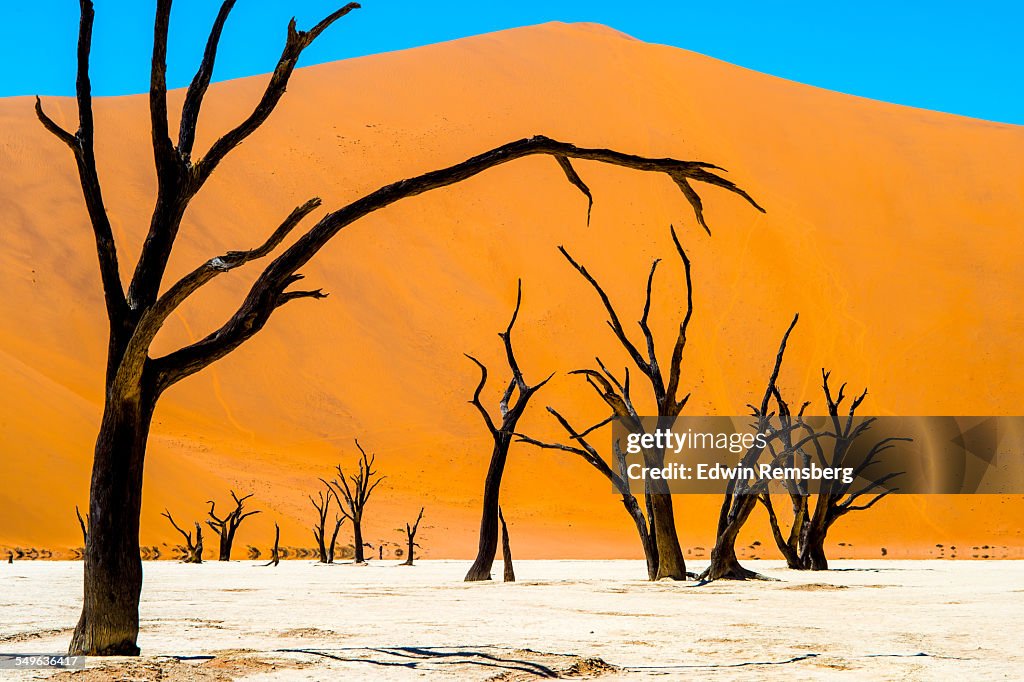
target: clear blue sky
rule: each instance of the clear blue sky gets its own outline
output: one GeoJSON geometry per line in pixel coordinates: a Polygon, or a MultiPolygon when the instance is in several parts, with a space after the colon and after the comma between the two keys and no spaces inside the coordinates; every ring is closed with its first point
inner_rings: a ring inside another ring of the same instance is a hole
{"type": "MultiPolygon", "coordinates": [[[[835,90],[892,102],[1024,125],[1024,2],[1013,0],[983,2],[903,0],[757,2],[742,0],[731,2],[612,2],[572,0],[529,2],[366,0],[361,9],[339,22],[303,55],[304,65],[426,44],[502,29],[556,20],[601,22],[646,41],[678,46],[771,74],[835,90]]],[[[78,0],[20,0],[0,3],[0,96],[72,94],[74,86],[74,46],[78,13],[78,0]]],[[[345,0],[238,0],[225,34],[215,76],[216,81],[270,71],[279,53],[287,20],[294,14],[304,29],[341,5],[345,0]]],[[[146,91],[155,0],[98,0],[93,66],[94,92],[105,95],[146,91]]],[[[176,0],[172,17],[169,80],[172,87],[186,85],[197,63],[219,0],[176,0]]]]}

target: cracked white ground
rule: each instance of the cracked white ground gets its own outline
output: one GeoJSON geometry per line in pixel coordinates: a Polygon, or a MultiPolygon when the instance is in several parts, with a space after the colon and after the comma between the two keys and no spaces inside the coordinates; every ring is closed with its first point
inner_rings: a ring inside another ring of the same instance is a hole
{"type": "MultiPolygon", "coordinates": [[[[550,677],[697,679],[814,679],[838,676],[860,679],[984,679],[1017,678],[1024,667],[1019,628],[1024,619],[1024,561],[833,561],[834,571],[792,572],[776,561],[745,561],[744,565],[777,578],[779,582],[648,583],[641,561],[517,561],[517,583],[462,583],[469,561],[422,561],[410,569],[389,561],[321,566],[305,561],[286,561],[274,569],[252,562],[208,562],[198,566],[167,562],[145,562],[140,659],[91,659],[85,671],[62,673],[75,680],[144,679],[227,680],[360,678],[395,680],[431,678],[523,680],[550,677]]],[[[81,563],[28,561],[0,565],[0,652],[58,653],[65,648],[80,608],[81,563]]],[[[54,673],[3,670],[0,679],[30,679],[54,673]]],[[[500,561],[492,574],[501,580],[500,561]]]]}

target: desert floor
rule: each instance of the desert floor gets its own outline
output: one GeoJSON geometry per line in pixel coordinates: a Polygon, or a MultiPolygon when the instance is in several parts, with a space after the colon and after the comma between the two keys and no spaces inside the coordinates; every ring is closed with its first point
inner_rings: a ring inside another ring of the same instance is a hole
{"type": "MultiPolygon", "coordinates": [[[[467,561],[424,561],[411,568],[387,562],[325,566],[295,560],[270,569],[251,562],[207,563],[198,567],[168,562],[146,563],[142,606],[141,659],[91,659],[86,670],[57,674],[75,680],[132,680],[397,679],[520,680],[557,677],[696,679],[813,679],[837,677],[883,679],[1017,679],[1024,663],[1019,637],[1024,615],[1024,561],[836,561],[829,573],[793,573],[774,560],[746,562],[778,582],[647,583],[641,561],[518,561],[516,584],[461,582],[467,561]]],[[[80,605],[81,563],[26,562],[0,565],[0,652],[60,652],[66,645],[80,605]]],[[[0,678],[32,679],[53,673],[3,670],[0,678]]]]}

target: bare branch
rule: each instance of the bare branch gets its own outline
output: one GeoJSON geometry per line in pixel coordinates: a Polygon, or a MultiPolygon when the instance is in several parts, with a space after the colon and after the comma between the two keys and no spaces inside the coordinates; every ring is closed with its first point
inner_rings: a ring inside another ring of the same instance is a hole
{"type": "Polygon", "coordinates": [[[591,214],[594,200],[592,193],[589,188],[582,180],[573,167],[570,161],[566,156],[556,155],[555,157],[570,183],[581,191],[588,200],[587,219],[587,224],[590,225],[591,214]]]}
{"type": "Polygon", "coordinates": [[[77,154],[79,150],[78,141],[77,137],[64,129],[54,121],[44,112],[40,98],[36,95],[35,100],[35,110],[37,117],[46,129],[50,132],[77,154]]]}
{"type": "Polygon", "coordinates": [[[236,0],[224,0],[217,17],[210,32],[202,61],[187,91],[182,109],[177,150],[185,162],[189,163],[194,144],[198,121],[204,98],[212,77],[219,43],[227,19],[234,6],[236,0]]]}
{"type": "Polygon", "coordinates": [[[297,31],[294,18],[288,25],[286,44],[262,97],[250,115],[240,124],[217,140],[203,158],[196,163],[195,172],[196,181],[194,191],[198,190],[228,153],[234,149],[259,128],[269,117],[276,107],[286,91],[288,83],[302,52],[325,30],[333,23],[353,10],[361,6],[353,1],[324,19],[308,32],[297,31]]]}
{"type": "Polygon", "coordinates": [[[496,433],[497,430],[488,412],[481,403],[480,398],[481,393],[487,381],[487,370],[486,366],[473,356],[468,354],[463,354],[469,359],[477,365],[481,372],[481,378],[475,390],[472,398],[469,402],[479,411],[492,435],[496,433]]]}

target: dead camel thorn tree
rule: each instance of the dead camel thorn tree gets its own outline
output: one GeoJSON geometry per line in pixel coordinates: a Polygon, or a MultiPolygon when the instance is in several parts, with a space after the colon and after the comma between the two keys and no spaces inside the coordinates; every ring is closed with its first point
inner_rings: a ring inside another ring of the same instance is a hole
{"type": "Polygon", "coordinates": [[[553,378],[553,373],[536,385],[528,384],[515,356],[512,340],[512,332],[520,311],[522,299],[522,281],[518,280],[515,307],[506,331],[498,333],[504,344],[506,361],[511,371],[512,376],[499,402],[500,423],[493,419],[480,400],[480,396],[486,385],[488,374],[486,366],[472,355],[465,354],[480,370],[481,376],[470,402],[479,412],[492,438],[493,446],[485,480],[477,555],[465,578],[467,582],[491,579],[491,570],[498,546],[498,533],[500,488],[509,450],[517,425],[533,395],[553,378]]]}
{"type": "Polygon", "coordinates": [[[168,519],[171,524],[183,537],[185,541],[182,563],[199,564],[203,562],[202,554],[204,549],[203,542],[202,528],[199,522],[195,522],[195,540],[190,532],[187,532],[177,525],[169,511],[165,509],[165,512],[161,515],[168,519]]]}
{"type": "Polygon", "coordinates": [[[275,521],[275,538],[273,547],[271,553],[271,560],[263,566],[277,566],[280,562],[280,529],[278,523],[275,521]]]}
{"type": "MultiPolygon", "coordinates": [[[[837,520],[850,512],[867,510],[891,493],[899,491],[889,483],[904,473],[899,471],[872,476],[867,471],[880,462],[879,456],[902,442],[913,442],[909,437],[884,437],[874,443],[863,457],[848,459],[857,441],[868,435],[876,419],[872,417],[857,420],[856,413],[868,396],[867,389],[852,399],[845,415],[840,412],[847,395],[845,382],[834,397],[829,384],[830,373],[822,368],[822,389],[825,400],[830,428],[815,430],[803,421],[802,408],[795,424],[810,434],[807,438],[821,467],[840,468],[854,464],[850,482],[835,480],[823,481],[811,513],[809,497],[805,491],[793,486],[788,489],[794,511],[794,520],[788,539],[784,538],[769,495],[758,496],[768,513],[773,536],[791,568],[807,570],[827,570],[828,565],[824,547],[828,531],[837,520]],[[857,500],[870,496],[861,504],[857,500]]],[[[776,398],[784,424],[792,422],[788,406],[778,393],[776,398]]],[[[801,466],[808,466],[811,456],[801,448],[792,449],[802,458],[801,466]]]]}
{"type": "Polygon", "coordinates": [[[643,157],[603,148],[583,148],[541,136],[509,142],[454,165],[388,184],[323,216],[262,269],[236,312],[218,329],[203,338],[158,357],[150,357],[151,344],[167,319],[194,293],[223,274],[270,255],[321,202],[314,198],[300,205],[255,249],[229,252],[206,261],[176,282],[165,287],[164,274],[188,207],[222,161],[266,122],[283,96],[301,54],[321,33],[359,5],[351,2],[305,32],[297,29],[294,19],[288,26],[285,46],[259,101],[244,120],[216,140],[201,158],[194,150],[197,126],[211,80],[222,33],[236,0],[224,0],[212,27],[203,57],[184,97],[176,142],[171,140],[166,77],[168,31],[172,0],[156,0],[149,98],[150,128],[157,183],[156,200],[148,230],[125,290],[118,252],[97,169],[92,95],[89,64],[95,11],[92,0],[81,0],[77,53],[77,130],[71,133],[48,115],[37,97],[36,114],[43,126],[73,154],[94,238],[109,329],[103,411],[94,451],[89,510],[94,528],[86,547],[83,609],[68,650],[73,655],[138,655],[138,610],[142,579],[139,536],[144,464],[149,432],[158,400],[167,389],[228,355],[261,331],[277,309],[295,300],[324,298],[321,289],[289,289],[303,277],[297,272],[345,227],[399,200],[460,182],[496,166],[532,155],[553,156],[569,182],[592,202],[592,194],[572,165],[571,159],[595,161],[640,171],[665,174],[675,182],[703,225],[701,199],[691,183],[702,182],[734,192],[761,209],[746,192],[720,175],[721,168],[705,162],[643,157]]]}
{"type": "Polygon", "coordinates": [[[357,473],[346,477],[340,464],[335,467],[339,476],[331,481],[342,515],[352,522],[354,538],[354,563],[365,563],[364,548],[371,546],[364,542],[362,536],[362,524],[367,503],[373,491],[386,477],[380,475],[373,468],[375,456],[369,456],[356,439],[355,443],[361,454],[358,464],[357,473]]]}
{"type": "Polygon", "coordinates": [[[415,522],[411,525],[407,522],[405,525],[405,530],[407,545],[407,557],[402,565],[413,566],[414,558],[414,549],[421,546],[415,542],[415,537],[425,509],[422,506],[415,522]]]}
{"type": "MultiPolygon", "coordinates": [[[[711,581],[722,579],[746,580],[768,578],[741,566],[736,555],[735,544],[741,529],[745,525],[757,503],[758,497],[766,488],[766,482],[733,478],[728,481],[720,512],[716,534],[716,541],[711,554],[710,566],[700,575],[700,580],[711,581]]],[[[759,406],[751,406],[757,433],[765,434],[766,438],[757,440],[741,457],[736,469],[753,470],[762,454],[792,430],[774,428],[772,421],[774,413],[770,411],[770,401],[777,391],[777,382],[790,336],[799,319],[796,314],[782,338],[766,388],[759,406]]],[[[776,452],[773,463],[785,458],[786,454],[776,452]]],[[[797,448],[804,446],[802,441],[793,445],[797,448]]]]}
{"type": "Polygon", "coordinates": [[[498,512],[498,516],[501,527],[502,554],[503,560],[503,582],[515,582],[516,579],[513,565],[509,539],[509,535],[505,519],[503,515],[502,509],[499,505],[498,512]]]}
{"type": "MultiPolygon", "coordinates": [[[[654,278],[661,259],[653,261],[647,280],[645,304],[638,324],[643,337],[643,351],[630,339],[610,298],[596,278],[563,247],[559,247],[561,254],[595,291],[608,315],[608,326],[633,363],[649,385],[657,409],[659,429],[669,428],[688,402],[689,394],[682,395],[681,369],[689,325],[693,314],[693,292],[690,260],[682,247],[674,228],[670,226],[670,233],[676,253],[683,265],[686,294],[686,311],[678,326],[666,372],[658,357],[654,335],[649,325],[654,278]]],[[[687,575],[683,553],[678,539],[672,498],[666,481],[658,479],[645,481],[646,523],[642,525],[628,497],[622,500],[637,524],[647,557],[649,575],[654,579],[686,580],[687,575]]],[[[581,369],[571,372],[583,377],[612,411],[612,418],[619,418],[634,432],[643,432],[643,426],[630,394],[630,376],[627,368],[622,382],[597,358],[599,369],[581,369]]],[[[646,467],[659,468],[664,466],[664,451],[651,448],[644,451],[644,463],[646,467]]],[[[585,458],[600,470],[604,461],[588,452],[585,458]]],[[[699,210],[697,219],[707,229],[699,210]]]]}
{"type": "Polygon", "coordinates": [[[318,554],[320,563],[333,564],[334,562],[337,539],[340,529],[346,518],[343,514],[336,514],[333,531],[328,543],[327,536],[328,518],[331,500],[336,499],[340,510],[341,505],[331,485],[324,479],[320,477],[320,481],[324,486],[324,490],[318,492],[316,500],[310,495],[310,501],[318,513],[318,521],[313,530],[314,537],[317,543],[318,554]]]}
{"type": "Polygon", "coordinates": [[[259,509],[247,512],[244,511],[244,502],[254,495],[251,493],[239,498],[233,490],[229,492],[236,506],[225,517],[218,517],[215,512],[215,504],[214,500],[209,500],[210,508],[207,515],[211,518],[206,521],[207,525],[220,536],[218,561],[229,561],[236,533],[242,522],[250,516],[260,513],[259,509]]]}

